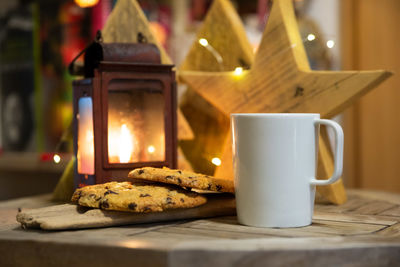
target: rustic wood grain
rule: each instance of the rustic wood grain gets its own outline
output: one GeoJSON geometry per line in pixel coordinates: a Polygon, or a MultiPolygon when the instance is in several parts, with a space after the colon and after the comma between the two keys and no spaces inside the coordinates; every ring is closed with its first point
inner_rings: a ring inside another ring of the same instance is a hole
{"type": "Polygon", "coordinates": [[[400,238],[400,224],[399,222],[394,225],[390,227],[386,227],[386,228],[379,232],[378,231],[378,235],[384,236],[392,238],[400,238]]]}
{"type": "Polygon", "coordinates": [[[37,228],[45,230],[64,230],[90,228],[117,226],[122,225],[147,223],[186,219],[203,218],[225,215],[230,215],[235,214],[235,204],[234,197],[230,194],[209,194],[207,203],[199,207],[187,209],[176,209],[163,212],[147,213],[143,214],[137,213],[109,211],[98,209],[94,209],[83,207],[73,204],[68,204],[56,205],[43,208],[25,211],[18,213],[17,220],[23,227],[32,228],[37,228]]]}
{"type": "Polygon", "coordinates": [[[400,216],[400,206],[396,206],[392,208],[384,211],[378,214],[381,214],[379,215],[394,216],[400,216]]]}
{"type": "Polygon", "coordinates": [[[228,216],[194,220],[182,220],[160,223],[151,223],[114,227],[68,231],[23,230],[15,220],[18,206],[25,210],[29,207],[47,206],[49,216],[54,215],[54,207],[48,207],[53,204],[49,199],[50,195],[42,197],[34,197],[4,202],[0,202],[0,266],[43,266],[47,265],[68,266],[86,266],[90,265],[103,266],[126,266],[127,262],[134,266],[343,266],[398,266],[400,261],[400,214],[381,215],[400,208],[400,195],[377,192],[365,192],[351,189],[348,193],[349,201],[342,206],[317,204],[312,225],[306,227],[282,229],[276,228],[258,228],[239,225],[235,216],[228,216]],[[390,204],[395,206],[376,215],[365,215],[357,212],[368,210],[378,211],[390,204]]]}
{"type": "Polygon", "coordinates": [[[383,212],[397,207],[397,205],[395,204],[384,201],[376,201],[372,202],[367,205],[362,206],[352,211],[352,212],[360,214],[371,215],[380,214],[383,212]]]}
{"type": "Polygon", "coordinates": [[[323,211],[330,212],[332,211],[336,213],[341,213],[350,212],[368,204],[372,202],[370,199],[366,199],[357,197],[358,196],[352,196],[354,197],[350,199],[345,203],[343,204],[338,206],[330,205],[318,206],[318,204],[315,208],[315,211],[323,211]]]}

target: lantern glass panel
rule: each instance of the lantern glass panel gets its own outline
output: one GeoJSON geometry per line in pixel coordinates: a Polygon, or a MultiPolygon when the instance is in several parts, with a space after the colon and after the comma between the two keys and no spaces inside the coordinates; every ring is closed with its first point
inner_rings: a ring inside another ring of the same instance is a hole
{"type": "Polygon", "coordinates": [[[164,116],[164,97],[161,82],[157,81],[139,80],[116,79],[109,82],[108,95],[108,159],[109,163],[157,162],[165,160],[165,139],[164,116]]]}
{"type": "Polygon", "coordinates": [[[81,97],[78,102],[78,115],[77,113],[78,124],[77,163],[78,173],[83,174],[94,175],[94,143],[93,120],[93,105],[91,97],[81,97]]]}

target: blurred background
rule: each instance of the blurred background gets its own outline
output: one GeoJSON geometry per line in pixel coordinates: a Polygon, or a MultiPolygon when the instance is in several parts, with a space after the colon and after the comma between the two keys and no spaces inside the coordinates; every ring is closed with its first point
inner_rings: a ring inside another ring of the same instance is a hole
{"type": "MultiPolygon", "coordinates": [[[[102,28],[117,0],[10,0],[0,2],[0,200],[10,198],[49,192],[53,189],[72,154],[72,145],[66,138],[72,117],[72,78],[67,71],[68,64],[95,36],[96,31],[102,28]]],[[[400,22],[400,0],[362,0],[295,0],[295,6],[302,39],[311,41],[305,44],[311,67],[316,70],[361,70],[384,69],[394,72],[394,76],[358,101],[336,119],[343,125],[345,133],[345,166],[344,181],[347,188],[361,188],[400,192],[400,116],[399,93],[400,79],[396,74],[400,69],[400,59],[398,26],[400,22]]],[[[210,5],[212,0],[145,0],[139,2],[157,38],[163,45],[177,66],[182,62],[210,5]]],[[[262,34],[273,0],[232,0],[241,17],[252,45],[256,50],[262,34]]]]}

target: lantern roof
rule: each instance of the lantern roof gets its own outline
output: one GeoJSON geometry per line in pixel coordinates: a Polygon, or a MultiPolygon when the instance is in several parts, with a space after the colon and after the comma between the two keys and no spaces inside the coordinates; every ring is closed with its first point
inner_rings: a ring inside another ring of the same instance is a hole
{"type": "Polygon", "coordinates": [[[71,63],[69,67],[69,70],[72,75],[83,75],[87,78],[94,77],[94,70],[99,68],[100,63],[105,62],[119,64],[117,63],[134,64],[136,63],[141,64],[161,65],[160,51],[155,44],[147,43],[146,39],[139,33],[138,38],[138,43],[103,43],[100,30],[95,40],[77,55],[71,63]],[[84,62],[83,66],[79,66],[75,65],[75,61],[84,53],[84,62]]]}

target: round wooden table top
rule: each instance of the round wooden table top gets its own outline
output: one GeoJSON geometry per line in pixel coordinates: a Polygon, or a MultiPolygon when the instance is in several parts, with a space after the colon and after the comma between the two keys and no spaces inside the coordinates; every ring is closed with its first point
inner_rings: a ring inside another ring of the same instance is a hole
{"type": "Polygon", "coordinates": [[[195,220],[190,220],[82,230],[48,232],[40,230],[23,230],[15,220],[18,207],[36,208],[50,205],[49,196],[32,197],[0,202],[0,266],[119,266],[293,266],[400,266],[400,195],[388,193],[350,190],[348,202],[340,206],[316,204],[312,225],[306,227],[285,229],[267,228],[256,228],[239,225],[235,216],[195,220]]]}

